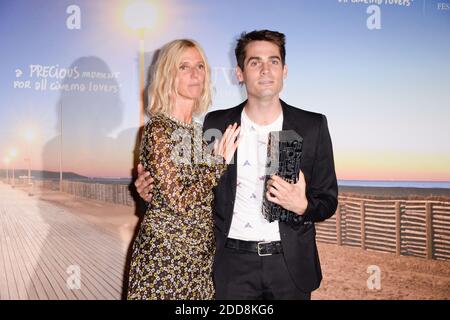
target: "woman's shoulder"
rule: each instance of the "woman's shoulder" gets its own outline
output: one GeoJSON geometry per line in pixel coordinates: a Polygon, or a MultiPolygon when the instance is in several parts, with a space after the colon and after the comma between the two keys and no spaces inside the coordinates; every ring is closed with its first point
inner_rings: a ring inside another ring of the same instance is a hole
{"type": "Polygon", "coordinates": [[[158,129],[165,128],[163,129],[169,128],[171,127],[171,123],[170,119],[166,116],[158,113],[159,114],[151,114],[149,119],[145,126],[146,131],[153,129],[158,129]]]}
{"type": "Polygon", "coordinates": [[[179,129],[184,130],[188,132],[193,129],[203,128],[200,124],[194,121],[191,123],[185,123],[169,115],[162,114],[160,113],[150,115],[150,120],[146,123],[145,129],[148,130],[154,128],[165,128],[171,131],[179,129]]]}
{"type": "Polygon", "coordinates": [[[163,114],[159,113],[154,113],[156,114],[150,114],[149,119],[149,120],[147,123],[147,125],[163,125],[168,123],[168,117],[163,114]]]}
{"type": "Polygon", "coordinates": [[[174,129],[173,126],[167,117],[161,114],[152,114],[147,122],[144,127],[144,135],[157,136],[157,137],[170,136],[174,129]]]}

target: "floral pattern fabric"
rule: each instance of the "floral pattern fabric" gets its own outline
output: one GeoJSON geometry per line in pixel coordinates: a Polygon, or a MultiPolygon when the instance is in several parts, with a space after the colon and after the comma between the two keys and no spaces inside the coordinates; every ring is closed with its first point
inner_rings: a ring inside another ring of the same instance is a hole
{"type": "Polygon", "coordinates": [[[221,156],[214,157],[207,152],[206,143],[202,138],[202,127],[196,123],[186,124],[170,117],[158,114],[153,116],[144,128],[139,159],[154,180],[153,196],[142,222],[133,246],[128,292],[128,299],[214,299],[214,291],[212,276],[212,264],[215,251],[214,232],[214,224],[212,215],[213,187],[217,185],[220,177],[227,168],[221,156]]]}

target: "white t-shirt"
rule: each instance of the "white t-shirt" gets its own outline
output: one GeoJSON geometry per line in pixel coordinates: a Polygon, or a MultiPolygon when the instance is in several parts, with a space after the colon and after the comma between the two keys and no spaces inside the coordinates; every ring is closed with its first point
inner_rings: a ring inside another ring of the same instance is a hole
{"type": "Polygon", "coordinates": [[[232,221],[228,237],[231,238],[250,241],[279,241],[280,237],[278,221],[270,222],[263,217],[262,210],[262,205],[264,189],[264,183],[267,153],[267,145],[269,132],[282,130],[283,116],[282,112],[274,122],[268,125],[259,125],[250,120],[246,114],[244,109],[241,115],[241,132],[243,136],[237,151],[237,177],[236,198],[233,213],[232,221]]]}

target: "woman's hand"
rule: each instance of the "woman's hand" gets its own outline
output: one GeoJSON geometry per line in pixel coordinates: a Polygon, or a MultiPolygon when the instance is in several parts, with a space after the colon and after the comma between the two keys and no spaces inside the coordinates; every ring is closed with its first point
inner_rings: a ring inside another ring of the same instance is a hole
{"type": "Polygon", "coordinates": [[[221,155],[225,160],[227,164],[229,164],[238,146],[241,139],[241,136],[238,137],[240,130],[240,126],[238,127],[237,123],[232,124],[234,125],[229,125],[225,131],[220,141],[216,140],[214,146],[214,155],[221,155]]]}
{"type": "Polygon", "coordinates": [[[150,202],[150,201],[152,197],[153,183],[154,181],[152,177],[150,176],[150,172],[144,170],[144,167],[140,162],[137,167],[137,170],[138,176],[135,182],[134,183],[136,187],[136,189],[139,194],[141,198],[148,202],[150,202]]]}

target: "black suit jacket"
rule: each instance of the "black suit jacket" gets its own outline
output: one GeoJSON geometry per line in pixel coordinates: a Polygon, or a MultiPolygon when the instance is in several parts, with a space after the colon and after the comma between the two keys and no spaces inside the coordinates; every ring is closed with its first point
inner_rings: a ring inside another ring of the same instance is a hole
{"type": "MultiPolygon", "coordinates": [[[[285,260],[291,277],[299,289],[305,292],[309,292],[319,287],[322,276],[315,238],[316,233],[314,223],[327,219],[335,213],[337,206],[337,182],[335,172],[331,139],[328,130],[326,117],[320,114],[306,111],[293,107],[280,100],[283,113],[283,130],[293,130],[303,137],[303,151],[301,165],[301,169],[304,174],[306,183],[306,194],[308,201],[308,206],[304,215],[304,223],[296,225],[278,222],[285,260]]],[[[215,195],[213,210],[215,222],[216,252],[214,264],[214,270],[220,268],[223,249],[231,224],[236,193],[237,170],[236,165],[237,151],[232,162],[214,190],[215,195]]],[[[236,122],[240,125],[241,115],[247,100],[232,109],[214,111],[206,115],[203,126],[205,131],[213,128],[218,129],[223,133],[228,125],[236,122]]]]}

